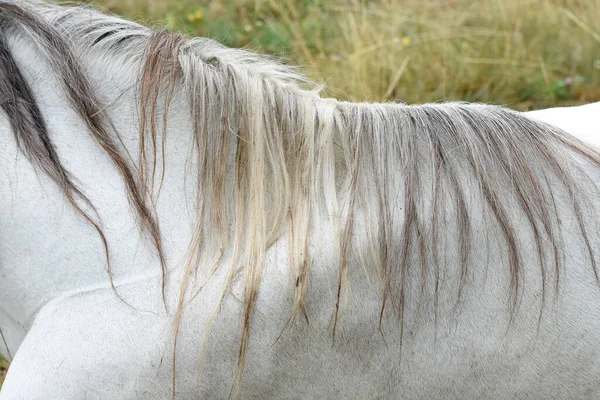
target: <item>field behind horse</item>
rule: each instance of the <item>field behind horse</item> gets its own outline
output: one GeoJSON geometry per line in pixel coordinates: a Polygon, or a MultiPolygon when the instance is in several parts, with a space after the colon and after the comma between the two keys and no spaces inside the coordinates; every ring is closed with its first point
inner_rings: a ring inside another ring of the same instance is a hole
{"type": "Polygon", "coordinates": [[[0,355],[0,389],[1,387],[5,377],[8,366],[8,362],[4,357],[0,355]]]}
{"type": "Polygon", "coordinates": [[[114,13],[155,25],[166,25],[193,35],[212,37],[229,46],[249,48],[282,57],[289,63],[298,65],[314,80],[325,85],[328,94],[341,99],[377,101],[401,100],[410,103],[453,100],[478,101],[505,105],[521,110],[560,105],[570,105],[600,100],[600,31],[596,22],[600,20],[600,0],[321,0],[216,0],[212,1],[172,0],[100,0],[101,5],[114,13]]]}

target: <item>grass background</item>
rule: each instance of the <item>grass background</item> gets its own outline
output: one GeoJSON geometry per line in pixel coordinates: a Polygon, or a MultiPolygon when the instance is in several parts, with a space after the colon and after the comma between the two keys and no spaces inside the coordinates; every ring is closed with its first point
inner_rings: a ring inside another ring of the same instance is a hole
{"type": "Polygon", "coordinates": [[[314,80],[325,85],[327,94],[344,100],[361,101],[383,101],[400,100],[410,103],[453,100],[476,101],[506,105],[520,110],[578,104],[600,100],[600,4],[600,0],[264,0],[224,0],[202,1],[178,0],[100,0],[96,3],[114,13],[155,26],[164,25],[197,36],[212,37],[229,46],[250,48],[282,57],[289,63],[298,65],[314,80]]]}
{"type": "Polygon", "coordinates": [[[8,361],[6,360],[0,354],[0,389],[4,380],[4,378],[7,370],[8,368],[8,361]]]}
{"type": "MultiPolygon", "coordinates": [[[[249,48],[281,57],[287,62],[300,66],[313,80],[325,84],[327,94],[344,100],[361,101],[385,101],[400,100],[410,103],[453,100],[477,101],[504,105],[521,110],[587,103],[600,99],[600,0],[295,0],[216,0],[210,1],[172,0],[100,0],[95,4],[106,10],[153,26],[166,25],[175,30],[183,30],[191,35],[212,37],[229,46],[249,48]]],[[[0,355],[0,386],[8,364],[0,355]]]]}

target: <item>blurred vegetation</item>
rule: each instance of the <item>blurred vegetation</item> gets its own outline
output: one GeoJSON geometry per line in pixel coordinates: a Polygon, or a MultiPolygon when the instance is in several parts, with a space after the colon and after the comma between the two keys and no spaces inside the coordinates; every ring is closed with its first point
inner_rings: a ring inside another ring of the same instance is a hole
{"type": "Polygon", "coordinates": [[[9,364],[7,360],[1,355],[0,356],[0,389],[2,385],[4,381],[4,380],[8,367],[9,364]]]}
{"type": "Polygon", "coordinates": [[[410,103],[451,100],[477,101],[507,105],[521,110],[560,105],[568,105],[600,100],[600,4],[600,0],[289,0],[218,0],[208,1],[172,0],[99,0],[100,6],[117,14],[155,26],[164,25],[197,36],[211,37],[231,47],[247,47],[282,57],[288,62],[300,65],[307,74],[317,82],[324,82],[329,95],[354,101],[379,101],[400,100],[410,103]]]}

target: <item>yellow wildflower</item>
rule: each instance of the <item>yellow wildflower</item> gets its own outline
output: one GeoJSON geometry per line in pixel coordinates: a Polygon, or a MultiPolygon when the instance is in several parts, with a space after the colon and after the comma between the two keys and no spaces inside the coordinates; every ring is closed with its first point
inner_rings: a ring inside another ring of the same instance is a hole
{"type": "Polygon", "coordinates": [[[203,17],[203,13],[201,9],[199,9],[192,13],[188,14],[187,17],[188,21],[192,22],[201,21],[203,17]]]}

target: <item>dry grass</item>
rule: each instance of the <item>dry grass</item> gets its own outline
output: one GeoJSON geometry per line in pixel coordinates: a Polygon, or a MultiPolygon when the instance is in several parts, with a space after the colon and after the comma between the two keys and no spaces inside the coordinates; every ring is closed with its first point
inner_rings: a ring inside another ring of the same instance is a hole
{"type": "Polygon", "coordinates": [[[2,385],[3,384],[8,367],[9,363],[8,362],[4,357],[0,355],[0,389],[2,385]]]}
{"type": "Polygon", "coordinates": [[[600,20],[600,0],[375,0],[371,1],[307,0],[256,0],[177,1],[99,0],[103,6],[116,13],[155,24],[166,24],[194,35],[214,37],[230,46],[247,46],[284,57],[292,63],[301,65],[312,78],[325,84],[330,94],[341,99],[379,101],[400,99],[409,103],[451,100],[478,101],[506,105],[519,109],[526,109],[600,101],[600,33],[596,21],[600,20]]]}

